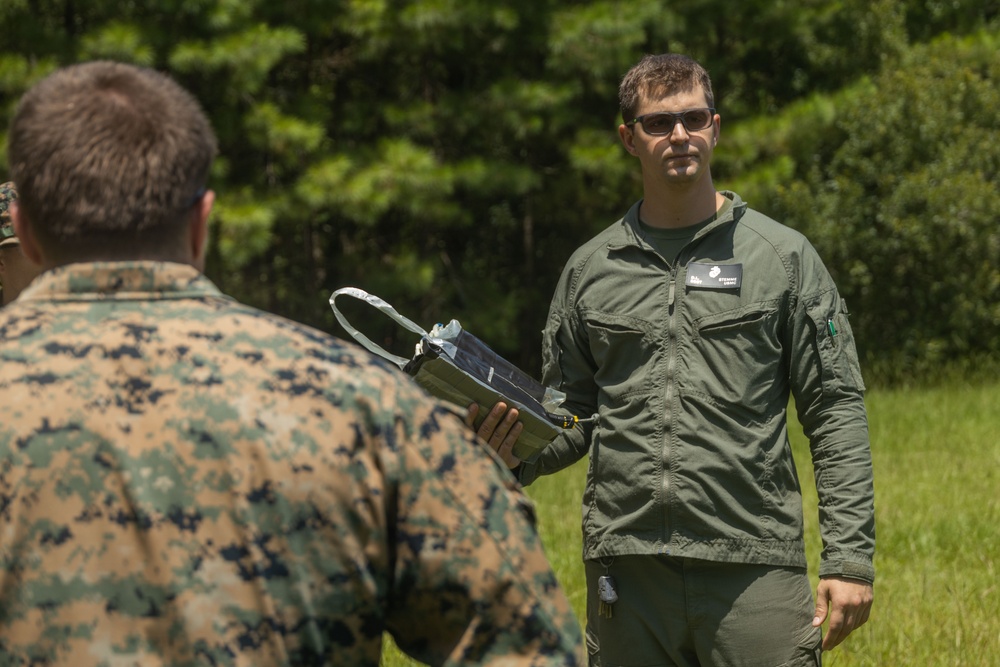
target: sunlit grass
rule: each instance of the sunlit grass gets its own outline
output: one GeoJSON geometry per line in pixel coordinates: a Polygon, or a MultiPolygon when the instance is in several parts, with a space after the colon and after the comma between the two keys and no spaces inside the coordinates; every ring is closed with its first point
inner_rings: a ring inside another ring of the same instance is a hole
{"type": "MultiPolygon", "coordinates": [[[[1000,664],[1000,597],[996,581],[1000,551],[1000,383],[971,386],[955,385],[942,389],[872,392],[868,399],[876,484],[877,578],[872,620],[842,648],[829,653],[825,664],[840,667],[858,665],[991,666],[1000,664]]],[[[797,439],[801,475],[804,480],[812,474],[801,438],[797,439]]],[[[817,563],[818,539],[810,544],[811,563],[817,563]]],[[[815,525],[815,499],[811,497],[807,518],[815,525]]]]}
{"type": "MultiPolygon", "coordinates": [[[[951,386],[933,389],[877,390],[867,396],[875,472],[877,537],[875,601],[870,622],[824,658],[825,667],[885,666],[944,667],[992,667],[1000,664],[1000,591],[996,580],[1000,563],[1000,382],[965,386],[955,381],[951,386]]],[[[551,562],[583,624],[586,594],[581,559],[580,504],[587,462],[582,461],[570,469],[538,481],[527,490],[537,505],[540,529],[551,562]]],[[[821,548],[816,519],[816,499],[807,444],[797,428],[792,429],[793,448],[804,490],[808,556],[814,582],[821,548]]],[[[414,664],[390,645],[382,663],[391,667],[414,664]]]]}

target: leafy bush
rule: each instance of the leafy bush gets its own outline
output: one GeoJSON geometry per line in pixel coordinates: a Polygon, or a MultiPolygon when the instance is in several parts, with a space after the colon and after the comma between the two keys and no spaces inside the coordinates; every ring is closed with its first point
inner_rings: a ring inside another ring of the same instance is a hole
{"type": "Polygon", "coordinates": [[[783,131],[789,142],[782,154],[793,156],[792,180],[744,181],[752,188],[761,208],[807,234],[825,259],[852,311],[852,321],[866,365],[874,376],[891,381],[927,373],[939,365],[1000,353],[1000,200],[996,199],[1000,159],[1000,61],[996,59],[1000,35],[992,31],[962,40],[948,38],[911,50],[872,79],[853,87],[850,95],[842,95],[832,116],[815,103],[816,113],[797,116],[799,132],[783,131]]]}

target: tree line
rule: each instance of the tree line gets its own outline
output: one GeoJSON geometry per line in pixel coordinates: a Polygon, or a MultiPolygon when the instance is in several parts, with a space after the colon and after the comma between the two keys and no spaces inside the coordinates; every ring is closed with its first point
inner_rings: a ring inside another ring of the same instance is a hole
{"type": "MultiPolygon", "coordinates": [[[[645,53],[682,52],[699,59],[711,72],[723,125],[714,171],[718,186],[737,191],[750,205],[808,234],[846,296],[866,371],[887,381],[911,378],[943,364],[997,357],[1000,352],[1000,235],[996,197],[1000,154],[1000,0],[807,0],[796,4],[761,0],[693,0],[686,3],[547,0],[145,0],[4,0],[0,5],[0,111],[8,121],[21,92],[59,65],[110,58],[168,71],[202,101],[220,137],[220,155],[209,185],[219,193],[206,272],[222,289],[247,302],[344,336],[326,303],[332,290],[349,284],[379,295],[424,327],[453,318],[531,374],[540,372],[540,336],[551,291],[566,259],[577,245],[620,217],[641,192],[638,168],[617,144],[617,88],[621,75],[645,53]]],[[[416,339],[373,310],[345,303],[344,312],[370,337],[405,357],[416,339]]]]}

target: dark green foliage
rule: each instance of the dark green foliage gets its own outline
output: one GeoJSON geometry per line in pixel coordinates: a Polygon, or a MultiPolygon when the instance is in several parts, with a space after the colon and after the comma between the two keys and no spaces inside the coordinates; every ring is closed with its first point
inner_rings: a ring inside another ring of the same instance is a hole
{"type": "Polygon", "coordinates": [[[964,39],[946,38],[908,52],[898,63],[835,104],[836,112],[827,118],[813,116],[813,137],[805,141],[812,156],[793,149],[785,154],[800,156],[790,174],[760,190],[773,214],[805,232],[823,254],[851,307],[852,318],[866,364],[879,379],[899,379],[934,371],[937,366],[975,356],[1000,353],[1000,203],[996,200],[1000,158],[1000,61],[996,60],[1000,35],[983,33],[964,39]]]}
{"type": "MultiPolygon", "coordinates": [[[[845,289],[867,360],[910,369],[954,357],[998,352],[996,191],[996,1],[807,0],[803,2],[696,0],[689,3],[527,0],[499,3],[489,0],[148,0],[8,0],[0,4],[0,114],[8,118],[21,91],[59,65],[106,57],[169,71],[202,100],[220,137],[221,155],[210,184],[219,194],[207,274],[225,290],[244,300],[342,335],[326,302],[333,289],[352,284],[383,297],[424,327],[453,317],[524,369],[538,374],[540,335],[550,294],[562,265],[576,246],[619,217],[641,192],[638,167],[618,145],[617,85],[622,74],[645,52],[684,51],[704,62],[712,73],[724,129],[715,172],[719,185],[735,189],[756,207],[808,232],[845,289]],[[979,30],[978,40],[947,39],[920,47],[945,31],[964,36],[979,30]]],[[[361,309],[352,315],[366,334],[405,355],[414,341],[379,314],[361,309]]]]}

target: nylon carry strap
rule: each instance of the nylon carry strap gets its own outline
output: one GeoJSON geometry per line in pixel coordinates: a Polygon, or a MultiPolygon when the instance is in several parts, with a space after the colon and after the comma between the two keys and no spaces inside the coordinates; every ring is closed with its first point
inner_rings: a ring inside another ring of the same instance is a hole
{"type": "Polygon", "coordinates": [[[357,288],[351,287],[347,287],[336,290],[331,296],[329,302],[338,321],[349,334],[360,344],[371,352],[398,365],[401,369],[411,360],[391,353],[372,341],[350,324],[336,306],[335,301],[338,296],[345,295],[361,300],[379,310],[408,330],[425,337],[429,334],[416,323],[401,315],[389,304],[382,299],[357,288]]]}

